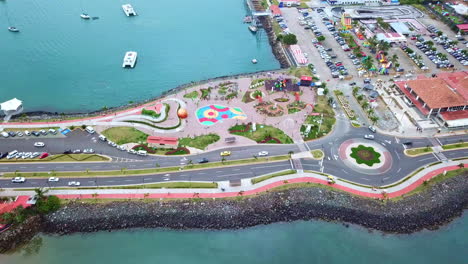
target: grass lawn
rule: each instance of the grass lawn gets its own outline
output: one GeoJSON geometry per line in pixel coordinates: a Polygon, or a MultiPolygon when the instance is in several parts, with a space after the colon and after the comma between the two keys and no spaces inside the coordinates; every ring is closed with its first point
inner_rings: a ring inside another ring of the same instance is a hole
{"type": "Polygon", "coordinates": [[[107,138],[107,139],[112,141],[119,145],[129,143],[135,143],[146,142],[146,137],[147,139],[148,135],[134,128],[130,127],[114,127],[106,130],[101,133],[107,138]]]}
{"type": "Polygon", "coordinates": [[[251,179],[252,184],[256,184],[263,181],[268,180],[268,179],[276,177],[281,176],[292,174],[295,174],[296,172],[296,170],[286,170],[288,171],[284,171],[267,175],[264,176],[251,179]]]}
{"type": "Polygon", "coordinates": [[[166,188],[170,189],[185,188],[198,188],[196,189],[205,188],[217,188],[218,184],[214,182],[166,182],[164,183],[145,184],[139,185],[118,186],[98,187],[99,188],[91,187],[77,187],[69,188],[65,187],[53,188],[51,189],[58,190],[66,190],[75,189],[79,190],[100,189],[157,189],[166,188]]]}
{"type": "Polygon", "coordinates": [[[358,147],[352,148],[351,147],[352,154],[351,152],[350,157],[354,158],[358,164],[365,164],[370,167],[373,165],[381,162],[379,158],[380,158],[381,154],[375,151],[373,147],[363,146],[365,145],[359,145],[358,147]]]}
{"type": "MultiPolygon", "coordinates": [[[[293,140],[281,130],[272,126],[257,124],[256,127],[256,131],[238,132],[232,132],[232,134],[243,136],[258,142],[270,137],[275,138],[281,141],[282,144],[288,144],[293,143],[293,140]]],[[[240,130],[244,129],[247,125],[235,125],[228,130],[240,130]]]]}
{"type": "Polygon", "coordinates": [[[207,146],[216,142],[220,139],[219,135],[215,134],[211,134],[203,135],[192,138],[188,137],[179,139],[179,145],[187,147],[191,147],[196,148],[202,150],[204,150],[207,146]]]}
{"type": "Polygon", "coordinates": [[[308,68],[310,67],[301,67],[295,68],[297,67],[291,67],[289,71],[289,75],[293,75],[298,78],[305,75],[308,76],[312,76],[312,71],[308,68]]]}
{"type": "Polygon", "coordinates": [[[31,132],[32,131],[37,131],[44,130],[48,131],[49,129],[53,129],[57,130],[60,128],[58,127],[45,127],[41,128],[5,128],[4,131],[13,131],[15,132],[20,131],[22,132],[27,130],[31,132]]]}
{"type": "Polygon", "coordinates": [[[426,153],[432,153],[433,151],[434,150],[430,147],[424,147],[422,148],[418,148],[406,149],[405,152],[408,155],[418,155],[426,153]]]}
{"type": "Polygon", "coordinates": [[[302,126],[300,131],[303,133],[306,132],[307,124],[311,124],[312,126],[309,133],[307,135],[303,135],[304,140],[310,140],[314,139],[319,138],[330,133],[336,121],[334,111],[328,103],[326,96],[317,96],[317,102],[314,108],[313,112],[318,113],[323,113],[323,120],[321,116],[311,116],[313,115],[308,116],[306,120],[302,126]],[[322,124],[320,126],[320,120],[322,120],[322,124]]]}
{"type": "Polygon", "coordinates": [[[95,154],[60,154],[58,155],[53,155],[43,159],[10,159],[12,160],[5,159],[1,159],[0,162],[77,162],[84,161],[88,162],[93,161],[109,161],[109,158],[95,154]]]}
{"type": "Polygon", "coordinates": [[[198,98],[199,94],[198,91],[193,91],[191,92],[186,94],[182,97],[186,98],[194,100],[194,99],[198,98]]]}
{"type": "Polygon", "coordinates": [[[468,148],[468,142],[461,142],[459,143],[444,145],[441,147],[445,150],[453,149],[464,148],[468,148]]]}
{"type": "MultiPolygon", "coordinates": [[[[52,176],[63,177],[89,177],[122,176],[140,175],[157,173],[172,172],[179,171],[180,166],[174,167],[167,167],[159,168],[155,165],[155,169],[149,169],[129,170],[125,168],[121,168],[121,170],[103,171],[92,171],[90,170],[86,171],[64,172],[54,172],[52,176]]],[[[184,170],[188,171],[196,169],[228,166],[233,165],[239,165],[257,163],[265,163],[277,161],[289,160],[289,155],[283,155],[281,156],[276,156],[235,160],[229,160],[229,157],[226,158],[227,160],[223,162],[212,162],[200,164],[196,164],[185,166],[184,170]]],[[[8,178],[15,177],[50,177],[49,172],[19,172],[15,173],[11,172],[12,173],[4,173],[3,176],[8,178]]]]}
{"type": "Polygon", "coordinates": [[[318,159],[322,159],[324,156],[324,154],[322,150],[318,149],[316,150],[312,150],[311,152],[313,156],[313,158],[318,159]]]}

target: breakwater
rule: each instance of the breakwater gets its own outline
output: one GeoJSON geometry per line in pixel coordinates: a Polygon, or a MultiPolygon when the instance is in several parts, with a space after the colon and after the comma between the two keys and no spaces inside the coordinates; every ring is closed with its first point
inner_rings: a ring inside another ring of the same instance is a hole
{"type": "MultiPolygon", "coordinates": [[[[271,191],[260,195],[235,199],[200,200],[196,198],[183,201],[162,201],[148,202],[132,201],[97,204],[84,203],[79,201],[71,202],[55,212],[35,221],[36,228],[25,229],[60,235],[82,232],[106,231],[133,228],[209,229],[236,229],[279,222],[316,219],[356,224],[368,228],[390,233],[412,233],[424,229],[433,230],[459,216],[468,206],[468,172],[430,187],[425,191],[397,200],[380,200],[364,198],[339,191],[318,187],[289,189],[282,191],[271,191]]],[[[22,236],[14,227],[0,234],[0,253],[29,239],[30,235],[22,236]],[[11,242],[15,234],[18,235],[15,243],[11,242]],[[9,243],[5,243],[4,237],[9,237],[9,243]]]]}

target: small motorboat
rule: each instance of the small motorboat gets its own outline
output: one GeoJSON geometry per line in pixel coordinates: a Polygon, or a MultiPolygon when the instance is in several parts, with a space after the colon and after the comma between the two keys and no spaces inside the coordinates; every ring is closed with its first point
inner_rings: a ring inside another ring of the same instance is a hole
{"type": "Polygon", "coordinates": [[[243,20],[244,23],[252,23],[252,17],[250,16],[245,16],[243,20]]]}
{"type": "Polygon", "coordinates": [[[248,27],[249,29],[252,33],[256,33],[258,29],[256,26],[251,25],[251,26],[248,27]]]}
{"type": "Polygon", "coordinates": [[[19,32],[19,29],[15,27],[8,27],[8,30],[11,32],[19,32]]]}
{"type": "Polygon", "coordinates": [[[258,62],[256,59],[252,59],[252,63],[255,64],[258,62]]]}
{"type": "Polygon", "coordinates": [[[90,19],[91,18],[88,14],[84,13],[83,13],[79,16],[83,19],[90,19]]]}

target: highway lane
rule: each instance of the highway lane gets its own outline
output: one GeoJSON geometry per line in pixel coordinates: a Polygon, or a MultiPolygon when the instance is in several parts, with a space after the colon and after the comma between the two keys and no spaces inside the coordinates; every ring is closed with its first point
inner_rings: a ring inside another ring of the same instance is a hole
{"type": "Polygon", "coordinates": [[[259,164],[254,164],[241,166],[212,168],[200,170],[193,170],[165,173],[159,173],[147,175],[133,176],[103,177],[85,177],[61,178],[59,182],[48,183],[46,179],[30,178],[24,183],[12,183],[10,179],[0,179],[0,188],[25,188],[48,187],[66,187],[69,181],[79,181],[82,187],[127,185],[136,184],[143,184],[172,181],[218,181],[235,180],[254,177],[283,170],[291,169],[291,163],[288,161],[275,162],[259,164]]]}

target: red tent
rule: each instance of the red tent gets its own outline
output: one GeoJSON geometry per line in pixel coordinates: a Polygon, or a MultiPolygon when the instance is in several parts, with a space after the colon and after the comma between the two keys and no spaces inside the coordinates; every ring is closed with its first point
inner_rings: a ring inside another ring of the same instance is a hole
{"type": "Polygon", "coordinates": [[[312,81],[312,77],[310,76],[301,76],[300,85],[303,86],[311,86],[312,81]]]}

